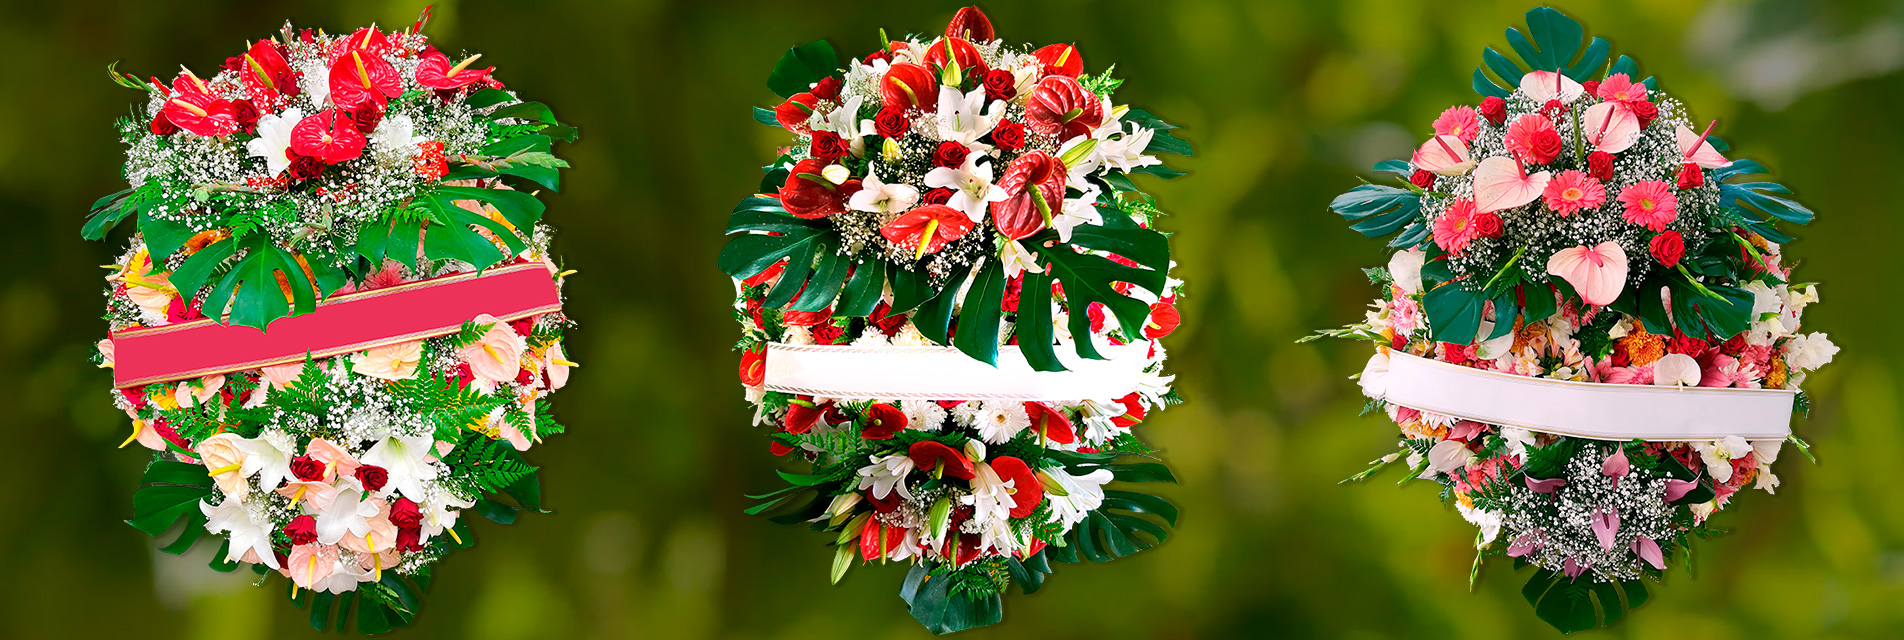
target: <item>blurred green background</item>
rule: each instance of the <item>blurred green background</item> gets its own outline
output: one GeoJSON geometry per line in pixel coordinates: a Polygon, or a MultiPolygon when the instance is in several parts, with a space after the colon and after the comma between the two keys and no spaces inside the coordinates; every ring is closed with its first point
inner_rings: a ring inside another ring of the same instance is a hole
{"type": "MultiPolygon", "coordinates": [[[[1350,232],[1325,206],[1375,160],[1405,156],[1444,106],[1476,100],[1467,83],[1484,44],[1504,48],[1501,29],[1521,22],[1524,2],[1068,1],[985,5],[1007,41],[1078,44],[1089,70],[1113,63],[1128,82],[1117,97],[1185,125],[1198,157],[1170,162],[1192,175],[1155,187],[1189,293],[1171,364],[1190,403],[1159,414],[1143,429],[1183,480],[1165,492],[1185,508],[1180,533],[1160,549],[1109,565],[1063,565],[1041,594],[1007,596],[1005,623],[967,637],[1185,637],[1468,638],[1555,637],[1518,596],[1525,574],[1489,565],[1473,595],[1465,588],[1474,532],[1424,484],[1398,488],[1394,471],[1360,487],[1336,485],[1396,442],[1392,424],[1356,415],[1361,345],[1291,343],[1308,329],[1355,321],[1372,292],[1355,268],[1383,262],[1381,244],[1350,232]]],[[[505,82],[582,129],[581,142],[557,151],[573,163],[563,193],[545,195],[571,267],[572,354],[585,365],[556,403],[571,432],[533,450],[553,514],[479,525],[480,545],[445,560],[418,623],[397,637],[913,638],[924,635],[896,598],[901,566],[857,568],[840,587],[828,587],[823,536],[745,516],[743,495],[779,485],[735,378],[729,283],[713,267],[727,210],[753,188],[782,133],[751,122],[748,107],[771,104],[763,79],[786,47],[825,36],[849,54],[872,50],[878,32],[939,32],[957,4],[944,2],[515,2],[441,1],[428,31],[444,49],[481,52],[505,82]]],[[[1786,254],[1805,261],[1798,278],[1826,283],[1806,327],[1829,332],[1845,352],[1810,383],[1816,409],[1794,427],[1815,445],[1820,466],[1787,452],[1780,495],[1751,492],[1717,520],[1733,532],[1698,547],[1694,577],[1678,570],[1622,626],[1587,636],[1632,638],[1896,637],[1904,633],[1904,420],[1897,400],[1904,347],[1879,340],[1904,308],[1896,299],[1900,109],[1904,96],[1904,2],[1566,1],[1561,7],[1632,56],[1746,156],[1765,162],[1820,215],[1786,254]]],[[[205,569],[206,545],[186,560],[159,554],[146,536],[121,523],[146,453],[114,449],[130,426],[107,402],[108,375],[84,360],[100,333],[101,265],[119,247],[81,241],[78,230],[90,200],[119,189],[122,152],[110,122],[141,96],[108,83],[104,67],[170,78],[182,62],[204,74],[288,17],[299,27],[407,26],[424,2],[401,0],[5,3],[0,26],[0,405],[6,446],[0,488],[0,637],[303,638],[312,632],[280,592],[205,569]]]]}

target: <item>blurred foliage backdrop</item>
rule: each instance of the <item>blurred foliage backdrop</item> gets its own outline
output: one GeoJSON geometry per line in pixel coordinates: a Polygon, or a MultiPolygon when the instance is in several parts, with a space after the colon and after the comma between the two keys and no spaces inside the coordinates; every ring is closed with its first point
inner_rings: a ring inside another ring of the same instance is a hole
{"type": "MultiPolygon", "coordinates": [[[[1183,528],[1164,548],[1109,565],[1065,566],[1039,595],[1008,595],[1006,623],[969,637],[1189,637],[1472,638],[1553,637],[1518,596],[1525,575],[1489,565],[1473,595],[1465,588],[1473,531],[1425,485],[1397,488],[1395,472],[1362,486],[1336,485],[1395,442],[1392,424],[1356,415],[1361,345],[1292,345],[1306,330],[1355,321],[1372,292],[1356,268],[1382,263],[1381,245],[1350,232],[1324,206],[1375,160],[1405,155],[1444,106],[1475,101],[1467,82],[1484,43],[1502,48],[1501,29],[1520,22],[1526,2],[1062,1],[986,5],[1001,35],[1015,42],[1076,42],[1092,70],[1114,62],[1127,83],[1118,98],[1183,124],[1199,155],[1178,165],[1192,175],[1157,187],[1189,293],[1171,364],[1189,401],[1144,427],[1179,473],[1183,528]]],[[[903,567],[861,569],[829,588],[822,537],[741,515],[743,493],[778,485],[735,381],[729,283],[712,267],[727,210],[753,188],[782,133],[751,122],[748,107],[772,100],[762,81],[784,48],[824,36],[855,54],[876,47],[876,30],[938,32],[954,3],[627,2],[446,0],[428,29],[444,49],[482,52],[506,82],[582,129],[564,192],[549,199],[571,278],[572,351],[585,365],[555,406],[572,431],[533,450],[553,512],[508,527],[478,523],[479,547],[446,559],[419,623],[398,637],[914,638],[923,635],[895,594],[903,567]]],[[[1904,4],[1896,2],[1577,0],[1562,5],[1719,126],[1739,154],[1762,160],[1820,216],[1788,253],[1805,261],[1799,278],[1826,283],[1806,326],[1830,332],[1845,352],[1811,383],[1816,410],[1796,424],[1823,464],[1785,455],[1779,496],[1752,492],[1717,521],[1734,532],[1699,547],[1695,576],[1675,571],[1653,601],[1603,638],[1896,637],[1904,632],[1904,415],[1898,401],[1904,346],[1881,342],[1904,307],[1896,297],[1900,104],[1904,99],[1904,4]]],[[[104,67],[170,78],[182,62],[204,74],[288,17],[302,28],[409,24],[422,0],[12,2],[0,14],[0,359],[6,452],[0,486],[0,637],[303,638],[312,632],[280,594],[204,568],[205,544],[186,560],[156,553],[146,536],[121,523],[146,453],[115,449],[130,427],[107,403],[108,375],[84,360],[101,331],[99,267],[116,248],[82,241],[77,232],[90,200],[119,188],[122,150],[109,123],[140,96],[108,83],[104,67]]]]}

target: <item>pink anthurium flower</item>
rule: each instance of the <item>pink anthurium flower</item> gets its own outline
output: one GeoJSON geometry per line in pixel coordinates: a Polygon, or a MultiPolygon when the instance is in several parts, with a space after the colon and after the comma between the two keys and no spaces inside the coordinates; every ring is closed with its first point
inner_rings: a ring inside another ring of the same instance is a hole
{"type": "Polygon", "coordinates": [[[1616,242],[1608,241],[1592,247],[1578,246],[1556,252],[1548,261],[1547,273],[1563,278],[1589,303],[1595,306],[1605,306],[1617,299],[1625,286],[1628,270],[1628,261],[1623,249],[1616,242]]]}
{"type": "Polygon", "coordinates": [[[1563,102],[1571,102],[1584,94],[1584,87],[1576,81],[1556,71],[1533,71],[1522,76],[1519,87],[1523,94],[1537,103],[1543,104],[1550,100],[1558,99],[1563,102]]]}
{"type": "Polygon", "coordinates": [[[1615,540],[1620,524],[1618,512],[1611,508],[1602,507],[1594,510],[1590,515],[1592,529],[1604,550],[1611,550],[1615,544],[1615,540]]]}
{"type": "Polygon", "coordinates": [[[1704,135],[1694,133],[1688,128],[1682,125],[1675,128],[1675,138],[1683,158],[1688,162],[1694,163],[1703,168],[1711,169],[1722,168],[1731,162],[1718,152],[1707,139],[1715,120],[1707,129],[1704,135]]]}
{"type": "Polygon", "coordinates": [[[1615,155],[1626,150],[1638,139],[1641,130],[1638,117],[1626,103],[1608,101],[1593,105],[1586,110],[1582,117],[1585,138],[1592,143],[1597,150],[1615,155]]]}
{"type": "Polygon", "coordinates": [[[1634,553],[1657,569],[1665,569],[1662,551],[1655,540],[1645,537],[1636,537],[1631,544],[1631,548],[1634,553]]]}
{"type": "Polygon", "coordinates": [[[1630,470],[1630,462],[1624,452],[1623,448],[1617,448],[1614,453],[1610,455],[1603,461],[1602,471],[1605,476],[1617,478],[1627,476],[1630,470]]]}
{"type": "Polygon", "coordinates": [[[1547,479],[1536,479],[1529,476],[1522,476],[1528,488],[1535,493],[1550,494],[1556,491],[1565,484],[1566,480],[1564,477],[1559,477],[1547,479]]]}
{"type": "Polygon", "coordinates": [[[1483,159],[1475,170],[1474,179],[1475,203],[1479,212],[1483,213],[1515,208],[1540,198],[1551,178],[1551,173],[1544,171],[1529,175],[1522,164],[1514,159],[1502,156],[1483,159]]]}
{"type": "Polygon", "coordinates": [[[1544,531],[1536,530],[1521,535],[1513,540],[1505,553],[1511,557],[1521,557],[1538,550],[1544,545],[1544,531]]]}
{"type": "Polygon", "coordinates": [[[1414,153],[1411,162],[1420,169],[1446,176],[1457,176],[1467,174],[1475,165],[1467,144],[1455,135],[1437,135],[1425,143],[1414,153]]]}
{"type": "Polygon", "coordinates": [[[1673,479],[1668,479],[1665,484],[1664,493],[1666,501],[1671,502],[1679,500],[1689,493],[1698,486],[1697,480],[1689,481],[1673,479]]]}

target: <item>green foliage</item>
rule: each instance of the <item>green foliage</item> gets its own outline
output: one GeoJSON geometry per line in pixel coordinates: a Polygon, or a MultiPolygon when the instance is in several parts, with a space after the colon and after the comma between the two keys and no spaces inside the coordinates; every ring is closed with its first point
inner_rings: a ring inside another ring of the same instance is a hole
{"type": "Polygon", "coordinates": [[[1638,580],[1623,581],[1619,583],[1595,582],[1589,578],[1569,578],[1548,569],[1538,569],[1522,589],[1523,595],[1541,619],[1563,633],[1570,633],[1589,630],[1617,622],[1628,608],[1638,607],[1648,599],[1648,593],[1644,583],[1638,580]]]}
{"type": "Polygon", "coordinates": [[[440,441],[460,441],[468,431],[481,427],[493,410],[513,403],[514,399],[506,394],[485,394],[463,386],[450,378],[422,377],[415,379],[392,382],[391,388],[396,397],[412,410],[421,415],[434,426],[436,439],[440,441]]]}
{"type": "Polygon", "coordinates": [[[469,433],[440,461],[448,470],[444,477],[445,484],[472,495],[501,492],[506,488],[535,473],[538,468],[525,464],[513,447],[505,441],[478,433],[469,433]]]}
{"type": "Polygon", "coordinates": [[[171,276],[173,285],[184,295],[189,295],[207,283],[214,270],[222,268],[228,259],[238,256],[204,299],[203,308],[207,316],[217,318],[222,310],[229,309],[229,324],[265,329],[270,322],[279,318],[307,313],[315,309],[317,283],[293,254],[274,243],[264,234],[254,234],[241,238],[227,238],[195,253],[171,276]],[[290,299],[280,284],[280,277],[288,284],[290,299]]]}
{"type": "Polygon", "coordinates": [[[794,47],[783,54],[767,80],[767,87],[783,99],[808,90],[810,85],[835,73],[838,67],[838,56],[831,44],[820,40],[794,47]]]}
{"type": "Polygon", "coordinates": [[[133,496],[134,516],[125,522],[150,536],[160,536],[180,519],[184,520],[181,536],[161,550],[174,554],[182,554],[204,533],[207,520],[200,507],[200,502],[214,495],[213,484],[202,465],[156,459],[147,467],[133,496]]]}
{"type": "Polygon", "coordinates": [[[1412,190],[1364,183],[1333,199],[1330,208],[1351,223],[1350,228],[1368,237],[1375,238],[1399,232],[1403,232],[1388,244],[1392,247],[1414,247],[1429,241],[1430,230],[1421,213],[1421,195],[1412,190]]]}
{"type": "Polygon", "coordinates": [[[445,337],[451,349],[462,349],[477,343],[494,327],[496,323],[477,323],[471,320],[463,323],[459,328],[458,332],[445,337]]]}
{"type": "Polygon", "coordinates": [[[900,594],[914,618],[934,634],[944,634],[997,623],[1002,619],[1002,602],[998,593],[977,597],[952,592],[954,580],[931,576],[932,566],[918,563],[907,575],[900,594]]]}
{"type": "MultiPolygon", "coordinates": [[[[1528,71],[1559,71],[1573,80],[1582,82],[1593,78],[1606,64],[1611,45],[1603,38],[1593,37],[1583,51],[1581,45],[1585,36],[1583,28],[1575,21],[1556,10],[1546,7],[1536,7],[1526,13],[1528,35],[1509,27],[1505,34],[1511,47],[1529,67],[1528,71]]],[[[1485,96],[1507,97],[1518,86],[1525,72],[1518,65],[1490,47],[1482,50],[1485,67],[1505,82],[1506,86],[1497,85],[1478,67],[1473,74],[1472,85],[1475,91],[1485,96]]]]}

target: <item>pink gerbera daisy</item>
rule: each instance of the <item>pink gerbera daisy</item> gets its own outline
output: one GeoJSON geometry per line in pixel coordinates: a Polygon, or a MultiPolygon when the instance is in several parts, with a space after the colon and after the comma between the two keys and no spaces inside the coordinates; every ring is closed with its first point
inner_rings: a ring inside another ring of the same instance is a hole
{"type": "Polygon", "coordinates": [[[1623,217],[1628,221],[1655,231],[1662,231],[1676,219],[1677,198],[1671,185],[1662,181],[1649,180],[1636,183],[1622,190],[1617,199],[1624,205],[1623,217]]]}
{"type": "Polygon", "coordinates": [[[1445,135],[1457,137],[1464,142],[1473,142],[1478,133],[1479,121],[1477,112],[1471,107],[1463,105],[1457,105],[1444,110],[1432,124],[1436,135],[1445,135]]]}
{"type": "Polygon", "coordinates": [[[1610,76],[1600,84],[1596,94],[1604,100],[1629,103],[1646,100],[1648,92],[1646,86],[1642,83],[1633,83],[1627,74],[1619,73],[1610,76]]]}
{"type": "Polygon", "coordinates": [[[1577,211],[1585,209],[1595,209],[1605,202],[1605,194],[1604,189],[1600,182],[1582,171],[1570,170],[1563,172],[1548,184],[1543,194],[1546,205],[1562,217],[1566,217],[1577,211]]]}
{"type": "Polygon", "coordinates": [[[1552,161],[1562,149],[1563,140],[1558,134],[1556,127],[1550,119],[1540,114],[1528,114],[1520,117],[1510,124],[1504,137],[1504,143],[1508,151],[1524,162],[1532,164],[1546,164],[1552,161]]]}
{"type": "Polygon", "coordinates": [[[1457,199],[1451,207],[1434,221],[1433,239],[1440,248],[1451,253],[1458,253],[1466,248],[1479,235],[1479,231],[1473,223],[1473,217],[1476,211],[1473,201],[1466,199],[1457,199]]]}

